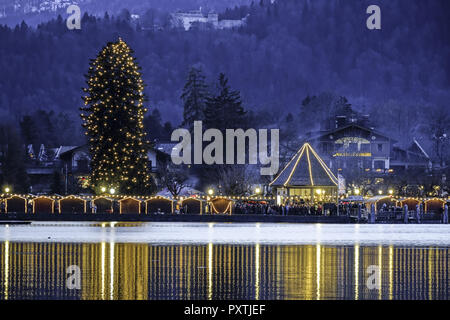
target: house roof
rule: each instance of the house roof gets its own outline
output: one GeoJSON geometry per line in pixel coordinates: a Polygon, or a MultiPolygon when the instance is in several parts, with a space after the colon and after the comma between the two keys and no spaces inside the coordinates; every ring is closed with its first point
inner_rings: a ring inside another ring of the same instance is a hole
{"type": "Polygon", "coordinates": [[[325,136],[332,134],[336,134],[339,132],[344,131],[350,128],[356,128],[362,131],[365,131],[371,134],[373,134],[384,138],[390,140],[394,143],[398,142],[396,140],[389,137],[385,134],[371,128],[364,127],[355,123],[351,123],[331,130],[325,131],[321,131],[317,133],[310,137],[310,139],[312,139],[316,140],[325,136]]]}
{"type": "Polygon", "coordinates": [[[60,156],[61,155],[65,153],[73,150],[78,148],[80,147],[74,146],[60,146],[59,148],[58,146],[56,153],[55,158],[59,158],[60,156]]]}
{"type": "Polygon", "coordinates": [[[155,150],[162,152],[166,154],[171,155],[172,151],[175,147],[178,144],[176,143],[160,143],[155,146],[155,150]]]}
{"type": "Polygon", "coordinates": [[[395,164],[399,162],[420,163],[427,164],[430,160],[430,158],[426,152],[419,143],[415,138],[412,143],[407,149],[403,149],[399,147],[393,147],[393,154],[391,158],[391,163],[395,164]]]}
{"type": "Polygon", "coordinates": [[[42,162],[50,162],[55,161],[57,152],[57,148],[47,148],[43,145],[45,144],[41,144],[40,149],[38,154],[37,159],[42,162]]]}
{"type": "Polygon", "coordinates": [[[298,151],[276,178],[268,185],[273,186],[293,187],[297,186],[301,187],[314,186],[338,186],[338,180],[328,167],[314,150],[309,143],[305,143],[298,151]]]}
{"type": "Polygon", "coordinates": [[[374,196],[370,198],[366,199],[365,200],[366,203],[375,203],[381,200],[389,198],[390,200],[394,201],[394,198],[392,196],[384,195],[377,195],[379,196],[374,196]]]}
{"type": "Polygon", "coordinates": [[[85,145],[77,146],[60,146],[58,149],[58,150],[57,154],[59,158],[63,157],[67,154],[72,153],[78,150],[83,149],[88,149],[88,145],[86,143],[85,145]]]}
{"type": "Polygon", "coordinates": [[[413,152],[415,151],[414,148],[416,148],[420,151],[419,154],[423,155],[427,158],[430,159],[429,155],[427,153],[424,149],[416,139],[415,137],[413,140],[413,144],[409,149],[409,151],[413,152]]]}

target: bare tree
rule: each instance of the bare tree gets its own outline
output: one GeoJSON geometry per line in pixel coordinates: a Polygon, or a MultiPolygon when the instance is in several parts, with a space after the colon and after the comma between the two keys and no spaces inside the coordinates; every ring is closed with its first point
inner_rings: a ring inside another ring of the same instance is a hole
{"type": "Polygon", "coordinates": [[[161,179],[162,185],[164,185],[172,195],[173,197],[177,197],[181,192],[185,188],[190,186],[187,183],[188,178],[188,174],[186,172],[183,168],[176,168],[170,165],[161,175],[161,179]]]}
{"type": "Polygon", "coordinates": [[[233,166],[222,166],[218,167],[217,172],[217,177],[220,184],[222,190],[226,195],[233,196],[241,196],[248,195],[252,191],[251,189],[255,174],[253,174],[251,169],[249,165],[235,165],[233,166]]]}
{"type": "Polygon", "coordinates": [[[434,146],[434,153],[439,164],[442,169],[446,166],[445,159],[448,158],[448,153],[450,138],[450,117],[447,110],[443,108],[439,108],[436,110],[431,110],[428,116],[425,132],[433,142],[434,146]]]}

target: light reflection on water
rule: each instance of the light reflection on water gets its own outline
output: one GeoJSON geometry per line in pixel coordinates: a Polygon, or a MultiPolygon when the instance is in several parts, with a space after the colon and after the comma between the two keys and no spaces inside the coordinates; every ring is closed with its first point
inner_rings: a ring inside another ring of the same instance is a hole
{"type": "Polygon", "coordinates": [[[233,244],[163,245],[143,243],[118,243],[114,242],[84,243],[35,242],[31,243],[4,241],[0,243],[0,299],[187,299],[388,299],[449,299],[449,273],[448,269],[449,247],[426,247],[376,246],[355,245],[351,246],[309,245],[273,245],[257,244],[243,245],[233,244]],[[71,265],[78,265],[82,272],[81,290],[66,289],[66,268],[71,265]],[[380,290],[366,287],[367,268],[373,264],[381,267],[380,290]]]}
{"type": "Polygon", "coordinates": [[[308,224],[274,223],[203,223],[181,222],[177,223],[163,222],[106,222],[102,223],[82,222],[34,222],[29,225],[0,226],[0,241],[20,242],[93,243],[109,242],[113,241],[117,243],[142,243],[183,245],[196,244],[226,244],[249,245],[314,245],[345,246],[359,244],[363,246],[388,246],[425,247],[429,246],[450,247],[450,225],[413,224],[409,225],[395,224],[376,225],[366,224],[308,224]]]}
{"type": "Polygon", "coordinates": [[[449,299],[449,276],[448,265],[450,242],[448,225],[337,225],[198,223],[72,223],[53,223],[43,222],[25,226],[0,227],[0,299],[186,299],[318,299],[449,299]],[[67,267],[77,265],[81,270],[81,290],[71,290],[66,287],[67,267]],[[380,265],[382,276],[376,281],[380,290],[367,288],[368,266],[380,265]]]}

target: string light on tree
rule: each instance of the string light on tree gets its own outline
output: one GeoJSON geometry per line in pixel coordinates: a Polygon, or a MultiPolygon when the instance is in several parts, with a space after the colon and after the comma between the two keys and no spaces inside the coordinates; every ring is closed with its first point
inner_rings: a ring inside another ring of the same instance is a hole
{"type": "Polygon", "coordinates": [[[145,194],[152,193],[154,185],[148,169],[147,151],[151,145],[145,139],[143,120],[147,110],[144,106],[144,84],[141,76],[140,69],[132,55],[132,50],[121,38],[117,42],[109,43],[101,50],[96,59],[91,62],[86,78],[87,88],[83,89],[85,93],[84,100],[85,107],[81,108],[81,116],[90,147],[92,157],[90,183],[92,188],[98,192],[102,192],[106,184],[111,190],[125,194],[133,194],[138,193],[145,194]]]}

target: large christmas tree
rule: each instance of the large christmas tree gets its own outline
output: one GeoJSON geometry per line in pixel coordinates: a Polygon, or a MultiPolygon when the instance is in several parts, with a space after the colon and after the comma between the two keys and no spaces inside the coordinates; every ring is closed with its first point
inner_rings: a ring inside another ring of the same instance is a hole
{"type": "Polygon", "coordinates": [[[139,67],[132,55],[132,49],[120,38],[117,42],[107,44],[98,55],[96,59],[91,61],[88,73],[86,76],[88,87],[83,89],[86,94],[84,98],[85,106],[82,111],[83,126],[89,139],[90,151],[92,157],[90,183],[92,188],[98,193],[106,189],[113,189],[120,194],[147,194],[153,191],[153,183],[148,168],[147,152],[150,146],[145,139],[143,120],[147,110],[144,106],[144,86],[139,67]]]}

